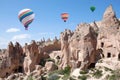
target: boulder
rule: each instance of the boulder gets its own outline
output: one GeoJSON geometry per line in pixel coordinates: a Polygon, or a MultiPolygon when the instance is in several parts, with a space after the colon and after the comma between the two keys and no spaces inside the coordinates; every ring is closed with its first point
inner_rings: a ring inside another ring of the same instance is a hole
{"type": "Polygon", "coordinates": [[[52,62],[46,62],[45,67],[47,71],[48,72],[53,71],[58,69],[58,67],[52,62]]]}

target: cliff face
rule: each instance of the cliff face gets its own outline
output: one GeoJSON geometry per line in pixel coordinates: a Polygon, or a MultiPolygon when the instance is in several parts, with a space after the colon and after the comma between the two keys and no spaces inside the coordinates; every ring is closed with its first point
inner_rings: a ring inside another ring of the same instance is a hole
{"type": "Polygon", "coordinates": [[[114,11],[113,10],[112,6],[110,5],[106,10],[103,15],[102,26],[109,27],[114,26],[112,27],[116,27],[120,25],[119,21],[116,17],[116,15],[114,11]]]}
{"type": "Polygon", "coordinates": [[[9,43],[7,50],[2,50],[0,53],[1,53],[0,58],[0,77],[6,77],[11,74],[14,73],[23,73],[28,74],[34,70],[35,70],[36,67],[35,66],[40,64],[41,63],[43,59],[49,58],[49,57],[48,53],[55,50],[60,50],[61,46],[60,48],[60,44],[59,40],[55,39],[53,41],[45,42],[43,41],[39,42],[35,42],[34,40],[29,44],[25,44],[24,48],[23,46],[22,48],[21,46],[17,41],[14,46],[12,42],[9,43]]]}
{"type": "Polygon", "coordinates": [[[9,73],[11,73],[16,72],[18,68],[19,68],[24,65],[22,65],[23,59],[22,60],[23,56],[23,51],[21,46],[17,41],[14,46],[12,43],[13,42],[10,42],[6,51],[4,52],[6,53],[2,53],[1,58],[0,72],[1,76],[0,74],[0,77],[3,77],[7,75],[8,77],[9,73]]]}
{"type": "Polygon", "coordinates": [[[7,49],[5,50],[0,50],[0,77],[6,77],[13,73],[25,73],[26,75],[33,74],[39,75],[58,69],[63,69],[67,66],[70,66],[72,71],[77,68],[78,68],[81,70],[86,70],[92,67],[93,68],[99,59],[103,58],[107,58],[112,57],[120,58],[120,22],[117,18],[114,11],[113,10],[111,4],[105,11],[103,15],[103,19],[101,21],[95,22],[89,24],[87,23],[83,23],[79,24],[75,30],[76,31],[72,31],[67,29],[63,32],[60,35],[60,39],[59,41],[56,37],[52,42],[49,38],[47,41],[43,41],[37,42],[33,40],[30,44],[24,44],[26,45],[22,47],[17,41],[15,44],[15,46],[11,41],[9,44],[7,49]],[[34,71],[36,72],[32,73],[30,73],[34,71]]]}
{"type": "Polygon", "coordinates": [[[97,33],[96,33],[98,28],[96,27],[98,26],[95,26],[93,27],[88,24],[84,23],[82,24],[80,24],[74,32],[74,33],[69,30],[64,30],[66,31],[62,33],[60,39],[61,37],[61,50],[63,55],[62,58],[61,67],[63,68],[67,66],[68,65],[70,65],[73,69],[78,68],[84,69],[84,70],[88,68],[88,67],[91,63],[95,63],[95,55],[96,51],[97,37],[97,33]]]}
{"type": "Polygon", "coordinates": [[[97,39],[98,43],[97,48],[102,50],[104,54],[105,57],[113,57],[111,56],[115,57],[116,56],[117,58],[120,52],[120,48],[119,50],[120,46],[120,37],[119,39],[120,33],[120,22],[117,18],[115,12],[113,10],[111,4],[106,10],[104,13],[103,18],[103,20],[101,22],[101,26],[99,28],[99,34],[97,39]]]}

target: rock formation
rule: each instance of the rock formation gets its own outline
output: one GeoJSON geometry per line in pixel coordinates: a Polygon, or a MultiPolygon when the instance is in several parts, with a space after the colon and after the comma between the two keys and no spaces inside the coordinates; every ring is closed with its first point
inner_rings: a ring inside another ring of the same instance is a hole
{"type": "Polygon", "coordinates": [[[1,73],[0,77],[4,77],[10,75],[11,73],[22,72],[23,72],[22,66],[24,65],[22,65],[23,61],[23,51],[21,46],[17,41],[14,46],[12,42],[10,42],[6,51],[3,58],[2,59],[1,65],[0,66],[1,66],[0,69],[0,75],[1,73]]]}
{"type": "Polygon", "coordinates": [[[34,69],[35,71],[35,67],[36,65],[40,65],[40,63],[45,59],[49,58],[50,56],[47,54],[52,51],[53,51],[57,50],[56,51],[61,49],[59,39],[58,41],[56,37],[53,41],[45,42],[42,41],[37,43],[39,43],[38,45],[34,40],[29,44],[26,43],[24,47],[23,47],[17,42],[16,41],[15,46],[11,41],[9,44],[7,49],[5,50],[1,50],[0,53],[0,77],[6,77],[13,73],[21,73],[30,74],[30,71],[31,73],[34,69]]]}
{"type": "Polygon", "coordinates": [[[48,72],[53,71],[58,69],[56,65],[52,62],[46,62],[45,67],[47,71],[48,72]]]}
{"type": "Polygon", "coordinates": [[[103,16],[103,19],[101,23],[102,23],[101,26],[100,28],[99,26],[99,34],[97,40],[98,41],[97,45],[97,49],[101,49],[104,54],[105,57],[113,57],[111,56],[115,57],[116,56],[117,57],[120,52],[119,46],[120,48],[119,44],[120,44],[119,42],[120,38],[117,36],[120,36],[120,28],[119,30],[120,26],[120,22],[116,17],[116,15],[112,8],[111,4],[106,10],[103,16]]]}
{"type": "Polygon", "coordinates": [[[69,42],[70,39],[73,34],[73,32],[71,32],[71,31],[66,29],[65,32],[62,32],[60,37],[61,41],[61,52],[62,54],[61,59],[60,68],[63,68],[70,64],[70,59],[69,46],[70,43],[69,42]]]}
{"type": "Polygon", "coordinates": [[[37,61],[39,53],[37,52],[39,52],[38,47],[38,46],[35,41],[32,41],[30,45],[26,45],[25,47],[25,51],[24,52],[26,56],[24,60],[24,64],[23,62],[24,66],[24,69],[25,73],[29,73],[35,69],[35,65],[37,65],[37,61]]]}
{"type": "Polygon", "coordinates": [[[35,69],[35,65],[42,64],[41,62],[45,59],[49,58],[49,57],[48,53],[54,50],[59,50],[60,48],[60,46],[59,41],[55,41],[51,42],[52,41],[48,41],[45,43],[41,43],[41,45],[36,45],[38,44],[34,41],[32,41],[32,43],[28,45],[27,44],[24,48],[24,52],[26,56],[24,62],[24,69],[25,73],[29,73],[28,74],[35,69]]]}
{"type": "Polygon", "coordinates": [[[119,21],[116,17],[116,15],[114,11],[113,10],[112,5],[110,5],[106,10],[104,13],[102,22],[102,26],[109,27],[113,27],[111,26],[116,27],[118,27],[120,23],[119,22],[119,21]]]}
{"type": "Polygon", "coordinates": [[[90,64],[91,63],[95,63],[95,59],[94,61],[95,57],[96,50],[97,38],[97,32],[98,27],[96,26],[93,27],[88,24],[84,23],[82,24],[80,24],[77,28],[74,33],[69,30],[64,30],[66,31],[62,33],[61,36],[61,51],[63,55],[62,54],[62,59],[61,66],[59,66],[63,68],[68,65],[69,65],[73,68],[77,68],[80,67],[80,68],[85,70],[86,69],[87,69],[90,64]]]}

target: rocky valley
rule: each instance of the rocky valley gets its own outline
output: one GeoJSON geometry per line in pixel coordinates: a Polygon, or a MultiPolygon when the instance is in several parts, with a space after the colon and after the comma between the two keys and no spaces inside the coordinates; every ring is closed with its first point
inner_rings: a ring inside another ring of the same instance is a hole
{"type": "Polygon", "coordinates": [[[7,49],[0,49],[0,80],[120,80],[120,20],[117,18],[115,13],[111,5],[104,11],[103,17],[101,21],[95,21],[91,23],[81,23],[76,27],[75,31],[72,31],[68,29],[65,29],[65,31],[61,32],[60,37],[58,40],[56,37],[52,40],[48,39],[47,41],[43,40],[39,41],[32,40],[30,44],[26,43],[25,44],[24,46],[21,46],[19,42],[17,42],[14,44],[11,42],[8,44],[7,49]]]}

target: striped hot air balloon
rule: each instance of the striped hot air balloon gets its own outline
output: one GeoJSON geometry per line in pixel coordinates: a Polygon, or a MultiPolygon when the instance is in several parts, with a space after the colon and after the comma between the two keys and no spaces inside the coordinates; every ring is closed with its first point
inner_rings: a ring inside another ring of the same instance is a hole
{"type": "Polygon", "coordinates": [[[64,21],[65,22],[66,22],[69,16],[69,14],[67,13],[63,13],[62,12],[61,17],[64,21]]]}
{"type": "Polygon", "coordinates": [[[28,28],[30,23],[32,23],[32,21],[33,21],[35,16],[34,12],[30,9],[24,9],[20,11],[18,15],[18,17],[20,21],[24,26],[27,31],[28,28]]]}

